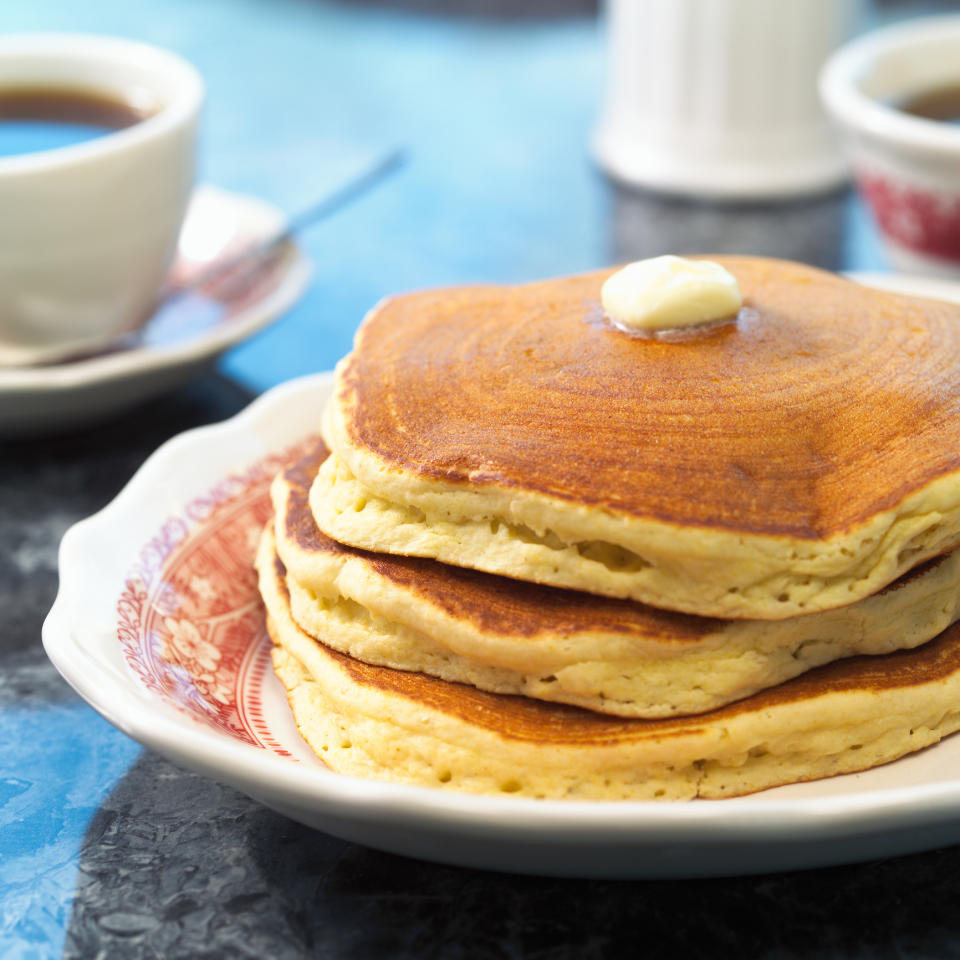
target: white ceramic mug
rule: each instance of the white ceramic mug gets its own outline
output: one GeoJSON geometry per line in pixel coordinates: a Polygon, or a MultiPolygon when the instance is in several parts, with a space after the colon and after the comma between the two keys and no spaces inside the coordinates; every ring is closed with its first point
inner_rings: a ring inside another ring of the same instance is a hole
{"type": "Polygon", "coordinates": [[[93,349],[143,323],[150,314],[170,265],[194,180],[196,133],[205,88],[198,72],[178,55],[137,42],[113,37],[58,34],[29,34],[0,37],[0,89],[48,89],[96,94],[149,110],[147,119],[72,146],[0,158],[0,366],[41,362],[81,350],[93,349]]]}

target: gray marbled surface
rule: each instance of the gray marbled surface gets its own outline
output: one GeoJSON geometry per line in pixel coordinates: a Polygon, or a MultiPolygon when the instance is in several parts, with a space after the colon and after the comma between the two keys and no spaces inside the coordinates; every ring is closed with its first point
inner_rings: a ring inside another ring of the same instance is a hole
{"type": "Polygon", "coordinates": [[[803,873],[723,880],[618,882],[564,880],[502,875],[434,865],[380,853],[325,836],[263,809],[234,791],[178,770],[149,753],[141,759],[111,794],[88,831],[80,861],[80,878],[65,951],[66,957],[287,958],[571,958],[597,960],[621,955],[684,958],[960,957],[960,850],[954,849],[875,863],[803,873]]]}

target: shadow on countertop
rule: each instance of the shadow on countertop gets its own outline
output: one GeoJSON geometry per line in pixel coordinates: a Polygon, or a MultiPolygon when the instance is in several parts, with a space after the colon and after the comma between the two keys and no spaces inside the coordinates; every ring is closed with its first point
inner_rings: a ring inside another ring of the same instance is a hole
{"type": "Polygon", "coordinates": [[[611,183],[609,187],[611,262],[624,262],[668,253],[747,254],[794,260],[835,271],[847,266],[848,255],[847,246],[855,199],[850,189],[840,189],[814,197],[774,202],[710,202],[652,192],[611,183]]]}
{"type": "Polygon", "coordinates": [[[299,958],[450,958],[546,958],[590,960],[621,955],[685,958],[868,958],[960,955],[960,847],[866,864],[797,873],[731,879],[644,881],[568,880],[514,876],[441,866],[378,852],[326,836],[269,811],[235,791],[179,769],[147,752],[114,790],[92,822],[83,845],[78,886],[64,952],[66,958],[299,958]]]}

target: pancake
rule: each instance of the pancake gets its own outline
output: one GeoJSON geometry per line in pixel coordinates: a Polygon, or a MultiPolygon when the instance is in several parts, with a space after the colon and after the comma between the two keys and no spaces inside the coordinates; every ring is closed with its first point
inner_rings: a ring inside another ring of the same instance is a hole
{"type": "Polygon", "coordinates": [[[960,616],[960,550],[930,562],[873,596],[847,607],[783,621],[723,621],[669,612],[632,602],[532,584],[421,559],[372,554],[340,545],[319,531],[308,508],[309,488],[327,452],[321,443],[279,474],[273,484],[276,548],[285,566],[293,616],[301,629],[335,649],[369,663],[420,672],[495,692],[573,704],[612,715],[654,717],[702,712],[765,689],[822,664],[854,654],[879,654],[916,646],[938,634],[960,616]]]}
{"type": "Polygon", "coordinates": [[[319,643],[299,629],[292,618],[283,565],[264,538],[258,560],[260,587],[267,609],[276,673],[287,689],[293,715],[306,742],[335,772],[469,792],[580,799],[680,799],[735,796],[783,784],[867,769],[932,744],[960,726],[960,627],[954,626],[917,650],[849,659],[817,669],[776,688],[699,717],[646,720],[612,718],[578,708],[489,693],[419,674],[365,664],[319,643]]]}
{"type": "Polygon", "coordinates": [[[960,543],[960,307],[874,291],[808,266],[755,258],[717,257],[739,282],[746,303],[737,320],[676,341],[632,337],[610,327],[599,313],[600,288],[609,271],[514,287],[472,287],[412,294],[383,301],[363,322],[352,353],[338,366],[335,392],[324,416],[324,434],[334,454],[318,474],[311,503],[319,528],[340,542],[368,550],[425,557],[525,580],[635,600],[704,616],[777,620],[845,605],[874,593],[912,567],[960,543]]]}

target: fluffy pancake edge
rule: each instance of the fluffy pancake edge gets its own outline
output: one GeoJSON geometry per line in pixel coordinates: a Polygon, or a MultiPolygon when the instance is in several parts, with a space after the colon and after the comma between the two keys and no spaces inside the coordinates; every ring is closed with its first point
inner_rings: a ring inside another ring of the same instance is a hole
{"type": "Polygon", "coordinates": [[[531,587],[502,578],[470,574],[429,561],[365,554],[330,541],[317,530],[304,502],[311,470],[303,468],[309,457],[279,474],[273,484],[276,548],[286,567],[294,619],[307,633],[365,662],[427,673],[487,690],[573,704],[613,715],[654,717],[706,711],[774,685],[820,665],[845,656],[879,654],[919,645],[942,631],[960,615],[960,552],[939,558],[878,594],[845,608],[785,621],[718,621],[668,614],[636,604],[531,587]],[[573,626],[554,609],[570,598],[580,601],[586,611],[573,626]],[[513,592],[521,597],[492,628],[485,614],[513,592]],[[525,631],[510,633],[503,621],[522,621],[525,631]],[[604,617],[612,606],[617,613],[610,624],[604,617]],[[599,611],[591,624],[590,610],[599,611]]]}

